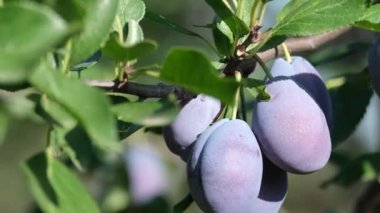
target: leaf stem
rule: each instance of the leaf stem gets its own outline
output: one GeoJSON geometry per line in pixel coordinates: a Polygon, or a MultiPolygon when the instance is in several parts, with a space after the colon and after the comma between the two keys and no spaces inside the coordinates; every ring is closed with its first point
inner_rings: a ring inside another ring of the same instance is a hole
{"type": "MultiPolygon", "coordinates": [[[[238,111],[239,102],[241,86],[239,86],[236,92],[235,99],[234,103],[232,107],[232,114],[231,119],[236,119],[238,111]]],[[[241,73],[237,71],[236,73],[235,71],[235,77],[236,81],[240,84],[242,79],[241,73]]]]}
{"type": "MultiPolygon", "coordinates": [[[[234,0],[232,1],[236,9],[238,7],[238,0],[234,0]]],[[[243,2],[241,0],[239,2],[243,2]]]]}
{"type": "Polygon", "coordinates": [[[233,12],[232,8],[228,1],[229,0],[223,0],[223,2],[227,7],[228,8],[233,12]]]}
{"type": "Polygon", "coordinates": [[[263,69],[266,75],[269,79],[273,79],[273,77],[270,72],[269,68],[268,68],[263,60],[256,54],[252,57],[254,57],[256,59],[259,64],[263,69]]]}
{"type": "Polygon", "coordinates": [[[255,1],[252,7],[251,12],[250,28],[253,28],[256,24],[256,22],[257,10],[262,0],[255,0],[255,1]]]}
{"type": "Polygon", "coordinates": [[[260,10],[259,20],[258,24],[261,25],[262,25],[264,19],[267,6],[268,1],[266,0],[261,0],[264,1],[261,5],[260,10]]]}
{"type": "Polygon", "coordinates": [[[190,193],[178,203],[174,206],[173,211],[175,213],[181,213],[185,211],[192,203],[194,201],[193,198],[190,193]]]}
{"type": "Polygon", "coordinates": [[[282,48],[284,52],[285,59],[286,59],[288,63],[292,63],[292,59],[289,51],[285,43],[283,42],[281,45],[282,48]]]}
{"type": "Polygon", "coordinates": [[[70,40],[72,39],[68,40],[65,46],[65,52],[64,57],[61,63],[62,67],[61,65],[61,71],[63,74],[67,74],[69,70],[69,63],[71,58],[72,44],[72,40],[70,40]]]}
{"type": "Polygon", "coordinates": [[[245,97],[245,93],[243,85],[240,88],[240,98],[241,110],[242,118],[246,123],[247,121],[247,112],[245,102],[246,102],[245,97]]]}
{"type": "Polygon", "coordinates": [[[115,19],[118,35],[119,33],[119,39],[121,44],[125,43],[124,42],[124,36],[123,27],[121,23],[120,17],[118,16],[117,15],[115,19]]]}

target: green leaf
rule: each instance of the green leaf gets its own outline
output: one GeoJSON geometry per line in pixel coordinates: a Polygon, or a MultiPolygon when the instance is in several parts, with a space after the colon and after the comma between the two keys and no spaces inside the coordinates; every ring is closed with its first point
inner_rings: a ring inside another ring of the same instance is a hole
{"type": "Polygon", "coordinates": [[[8,128],[8,117],[5,112],[3,112],[0,108],[0,146],[2,145],[6,136],[8,128]]]}
{"type": "Polygon", "coordinates": [[[131,20],[128,24],[128,33],[127,38],[125,42],[125,45],[129,46],[134,45],[144,40],[144,36],[143,31],[141,28],[141,27],[137,21],[131,20]]]}
{"type": "Polygon", "coordinates": [[[373,180],[379,178],[380,170],[380,153],[373,153],[367,154],[361,156],[354,160],[347,162],[345,166],[333,177],[322,184],[323,187],[327,187],[331,184],[335,184],[343,186],[349,186],[358,181],[364,181],[373,180]]]}
{"type": "Polygon", "coordinates": [[[380,11],[380,4],[376,4],[372,5],[368,8],[365,11],[364,16],[359,20],[363,21],[367,21],[371,23],[374,23],[379,24],[380,22],[380,15],[379,17],[380,11]]]}
{"type": "Polygon", "coordinates": [[[157,49],[157,43],[153,41],[149,40],[142,41],[138,43],[131,46],[126,46],[120,43],[120,41],[116,33],[113,33],[103,49],[104,53],[113,59],[122,62],[128,61],[140,58],[152,52],[157,49]]]}
{"type": "Polygon", "coordinates": [[[75,71],[79,72],[83,70],[87,69],[93,66],[98,63],[98,62],[101,58],[102,54],[101,51],[98,51],[91,56],[85,60],[74,66],[70,68],[71,71],[75,71]]]}
{"type": "Polygon", "coordinates": [[[71,27],[77,28],[83,24],[83,21],[86,13],[86,9],[82,3],[81,4],[81,0],[57,0],[53,1],[47,0],[43,0],[43,3],[51,7],[52,8],[69,23],[70,23],[71,27]]]}
{"type": "Polygon", "coordinates": [[[30,2],[21,2],[17,4],[8,4],[4,7],[0,7],[0,83],[16,83],[25,80],[37,64],[39,59],[43,55],[64,39],[68,32],[66,22],[48,7],[30,2]]]}
{"type": "Polygon", "coordinates": [[[31,158],[22,165],[24,173],[27,177],[29,185],[39,206],[44,212],[57,213],[77,212],[90,213],[95,213],[100,211],[95,202],[80,182],[66,166],[46,153],[41,153],[31,158]]]}
{"type": "Polygon", "coordinates": [[[217,73],[206,56],[200,52],[196,50],[184,48],[176,48],[171,50],[163,65],[160,76],[162,79],[177,85],[191,90],[196,93],[204,93],[215,97],[228,104],[233,104],[236,92],[239,85],[236,81],[228,79],[223,79],[217,76],[217,73]]]}
{"type": "Polygon", "coordinates": [[[172,103],[168,102],[151,101],[149,102],[134,102],[118,104],[113,106],[112,111],[114,112],[118,119],[123,121],[146,126],[163,126],[168,124],[174,119],[178,112],[178,109],[172,103]]]}
{"type": "Polygon", "coordinates": [[[243,21],[233,14],[231,10],[220,0],[205,0],[208,5],[211,6],[220,19],[226,23],[229,27],[233,33],[234,37],[234,39],[238,39],[249,33],[249,29],[245,23],[243,21]]]}
{"type": "Polygon", "coordinates": [[[210,48],[216,51],[214,47],[211,45],[209,41],[199,34],[185,28],[169,20],[162,16],[149,11],[147,11],[145,15],[146,18],[164,26],[167,28],[176,32],[191,36],[196,37],[200,39],[206,43],[210,48]]]}
{"type": "Polygon", "coordinates": [[[84,60],[90,56],[98,50],[106,39],[112,27],[113,22],[117,11],[118,1],[114,0],[80,0],[87,12],[85,16],[84,23],[84,28],[82,32],[77,37],[73,39],[73,45],[71,53],[70,61],[70,65],[72,66],[84,60]]]}
{"type": "Polygon", "coordinates": [[[250,26],[251,19],[252,15],[251,14],[253,6],[256,0],[241,0],[238,2],[237,15],[246,25],[246,26],[250,26]]]}
{"type": "Polygon", "coordinates": [[[119,0],[119,4],[118,8],[117,15],[119,18],[120,23],[115,22],[113,26],[114,30],[118,31],[119,26],[117,25],[120,24],[122,28],[123,28],[126,23],[128,23],[133,20],[133,21],[140,22],[144,16],[145,12],[145,5],[143,1],[141,0],[119,0]]]}
{"type": "Polygon", "coordinates": [[[307,1],[308,0],[291,0],[284,6],[276,18],[277,22],[279,22],[283,20],[283,19],[292,14],[296,9],[307,1]]]}
{"type": "Polygon", "coordinates": [[[34,109],[35,111],[35,103],[27,97],[31,92],[31,90],[23,90],[25,91],[11,92],[13,93],[4,92],[0,92],[0,111],[2,110],[8,115],[13,118],[18,119],[28,119],[32,118],[35,114],[34,109]]]}
{"type": "Polygon", "coordinates": [[[43,93],[45,93],[50,99],[54,100],[62,106],[75,117],[87,132],[95,144],[100,148],[106,149],[109,148],[116,148],[117,143],[116,126],[115,120],[112,114],[109,110],[111,106],[107,97],[98,89],[90,87],[75,79],[68,79],[58,72],[49,68],[45,65],[43,63],[31,77],[30,81],[32,85],[43,93]]]}
{"type": "Polygon", "coordinates": [[[379,15],[380,11],[380,4],[374,4],[367,8],[362,18],[357,22],[356,22],[354,26],[369,30],[376,31],[380,32],[380,19],[379,15]]]}
{"type": "Polygon", "coordinates": [[[368,30],[380,32],[380,23],[376,23],[376,24],[366,21],[361,21],[357,22],[353,25],[356,27],[368,30]]]}
{"type": "Polygon", "coordinates": [[[290,2],[290,4],[294,4],[290,7],[286,7],[286,11],[281,13],[280,20],[273,29],[273,35],[300,36],[304,36],[318,34],[328,31],[331,31],[354,23],[360,19],[365,11],[365,5],[363,0],[338,0],[334,1],[326,0],[304,0],[298,1],[296,2],[290,2]]]}
{"type": "Polygon", "coordinates": [[[370,83],[368,73],[364,72],[354,74],[348,74],[332,80],[327,81],[327,85],[332,101],[334,116],[332,129],[331,134],[333,146],[336,146],[347,139],[355,129],[358,124],[364,115],[366,111],[367,106],[373,93],[370,83]],[[337,85],[333,85],[335,81],[337,85]]]}
{"type": "Polygon", "coordinates": [[[214,40],[215,46],[216,44],[217,49],[222,55],[226,56],[230,56],[232,52],[233,48],[233,37],[232,33],[228,27],[224,22],[219,22],[221,23],[216,23],[216,26],[213,27],[212,30],[214,40]]]}

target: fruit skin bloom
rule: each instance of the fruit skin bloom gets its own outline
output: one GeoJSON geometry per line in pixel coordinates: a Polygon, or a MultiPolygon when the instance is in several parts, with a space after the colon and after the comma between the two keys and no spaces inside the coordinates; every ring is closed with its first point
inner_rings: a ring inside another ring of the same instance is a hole
{"type": "Polygon", "coordinates": [[[126,168],[128,172],[129,180],[129,184],[133,203],[141,205],[148,203],[155,198],[161,196],[167,192],[168,186],[168,178],[165,166],[162,161],[156,150],[150,147],[141,145],[135,145],[133,146],[128,146],[126,153],[124,154],[124,158],[126,162],[126,168]]]}
{"type": "Polygon", "coordinates": [[[221,104],[219,100],[216,99],[209,96],[202,95],[198,95],[197,97],[189,101],[180,111],[173,122],[167,127],[165,127],[163,133],[165,141],[170,151],[178,155],[186,162],[188,152],[187,149],[197,138],[198,135],[200,134],[212,123],[219,113],[221,108],[221,104]]]}
{"type": "Polygon", "coordinates": [[[277,166],[286,171],[301,174],[314,172],[322,168],[327,164],[331,151],[331,143],[329,127],[327,118],[332,118],[332,111],[329,103],[325,103],[331,101],[318,73],[305,59],[293,57],[294,59],[291,64],[282,59],[276,59],[271,69],[274,79],[267,80],[267,86],[266,91],[272,98],[268,101],[259,101],[254,103],[253,118],[252,128],[256,135],[260,143],[263,153],[277,166]],[[318,95],[323,93],[328,95],[318,95]]]}
{"type": "Polygon", "coordinates": [[[250,128],[243,120],[232,120],[224,119],[217,122],[200,135],[195,143],[190,153],[188,164],[188,173],[189,187],[192,195],[199,207],[206,212],[231,213],[236,212],[247,213],[254,212],[255,208],[254,200],[256,199],[259,193],[262,175],[262,157],[261,152],[255,137],[250,128]]]}

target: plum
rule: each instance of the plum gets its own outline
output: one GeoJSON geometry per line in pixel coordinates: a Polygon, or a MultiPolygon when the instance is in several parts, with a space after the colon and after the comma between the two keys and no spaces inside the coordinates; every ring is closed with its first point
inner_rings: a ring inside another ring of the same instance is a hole
{"type": "Polygon", "coordinates": [[[324,83],[322,78],[319,73],[307,60],[302,57],[298,56],[293,56],[291,64],[286,61],[282,58],[279,58],[275,60],[271,68],[271,72],[272,76],[276,79],[291,79],[298,84],[298,86],[305,90],[314,100],[317,103],[324,113],[327,121],[330,128],[332,127],[333,116],[332,111],[332,103],[331,98],[324,83]]]}
{"type": "Polygon", "coordinates": [[[261,185],[260,190],[258,197],[255,201],[255,208],[260,209],[260,213],[275,213],[279,211],[286,197],[288,184],[287,183],[287,173],[276,166],[271,162],[264,156],[263,159],[263,173],[261,185]]]}
{"type": "Polygon", "coordinates": [[[128,146],[126,153],[125,152],[124,157],[126,164],[126,168],[128,172],[129,183],[130,187],[131,197],[134,204],[142,205],[147,203],[151,201],[156,198],[165,194],[168,188],[168,178],[165,166],[156,150],[148,146],[138,145],[128,146]]]}
{"type": "Polygon", "coordinates": [[[197,97],[191,100],[182,108],[177,116],[173,122],[168,126],[164,128],[163,133],[165,141],[170,151],[180,156],[184,160],[186,160],[188,152],[187,150],[190,145],[196,140],[197,136],[203,132],[215,119],[218,115],[221,109],[221,105],[220,101],[208,96],[202,95],[198,95],[197,97]]]}
{"type": "Polygon", "coordinates": [[[313,99],[291,79],[282,79],[280,80],[272,81],[268,84],[266,89],[271,98],[269,101],[263,101],[255,102],[253,113],[253,130],[260,143],[261,148],[264,154],[274,163],[283,170],[295,173],[308,173],[316,171],[322,168],[327,162],[329,158],[331,150],[331,143],[330,134],[325,115],[313,99]]]}
{"type": "Polygon", "coordinates": [[[250,128],[243,120],[227,120],[225,119],[217,122],[200,135],[191,150],[190,156],[188,160],[188,179],[190,191],[194,199],[201,209],[206,212],[216,212],[220,213],[227,212],[255,212],[255,205],[254,201],[257,197],[259,193],[262,175],[262,157],[260,149],[255,137],[250,128]]]}
{"type": "Polygon", "coordinates": [[[380,38],[378,38],[370,52],[369,57],[369,72],[374,89],[377,95],[380,96],[380,38]]]}

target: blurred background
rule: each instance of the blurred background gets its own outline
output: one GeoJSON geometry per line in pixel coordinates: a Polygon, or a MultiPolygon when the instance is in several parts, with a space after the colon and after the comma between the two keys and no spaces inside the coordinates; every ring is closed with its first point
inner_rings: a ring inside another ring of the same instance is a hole
{"type": "MultiPolygon", "coordinates": [[[[0,213],[27,213],[35,211],[34,204],[26,183],[26,179],[20,168],[20,163],[43,149],[45,145],[47,126],[24,120],[13,120],[4,144],[0,150],[0,213]]],[[[365,187],[367,183],[363,181],[346,188],[332,185],[324,190],[320,187],[322,182],[333,176],[336,172],[335,166],[329,164],[321,171],[307,175],[289,175],[289,187],[287,197],[284,204],[284,212],[295,213],[328,213],[351,212],[353,206],[365,187]]],[[[149,133],[140,130],[122,142],[131,147],[126,149],[130,151],[141,146],[146,148],[142,152],[154,159],[155,164],[148,160],[142,160],[143,168],[159,167],[157,173],[142,172],[141,177],[149,176],[162,175],[164,183],[156,185],[152,184],[150,194],[158,193],[165,197],[171,207],[183,198],[188,192],[185,163],[176,156],[168,151],[162,138],[159,134],[149,133]]],[[[204,1],[184,0],[169,0],[163,1],[145,0],[148,10],[156,12],[181,25],[200,33],[212,41],[210,30],[203,28],[193,26],[210,24],[213,19],[213,12],[204,1]]],[[[344,143],[336,148],[341,151],[356,156],[365,153],[378,151],[380,142],[380,102],[377,96],[373,95],[364,117],[356,129],[354,134],[344,143]]],[[[142,25],[146,38],[156,40],[160,46],[158,51],[138,63],[142,64],[161,63],[164,59],[168,50],[174,46],[187,46],[201,49],[212,58],[217,58],[199,39],[182,35],[168,30],[148,20],[143,20],[142,25]]],[[[367,64],[367,51],[365,50],[317,67],[326,79],[344,73],[353,73],[361,71],[367,64]]],[[[102,204],[113,206],[112,202],[116,202],[116,205],[127,205],[135,199],[132,194],[145,193],[131,188],[131,194],[120,193],[116,190],[109,199],[102,204]]],[[[278,11],[287,1],[272,1],[268,8],[265,28],[273,25],[278,11]]],[[[83,77],[92,78],[102,75],[108,76],[104,72],[107,62],[83,72],[83,77]]],[[[186,212],[201,212],[194,203],[186,212]]],[[[94,183],[86,183],[91,192],[96,192],[94,183]]],[[[139,173],[126,163],[125,168],[135,172],[130,173],[139,173]]],[[[124,158],[129,159],[134,154],[129,154],[124,158]]],[[[135,177],[129,176],[130,184],[135,177]]],[[[157,210],[152,212],[162,212],[162,208],[157,210]]],[[[313,54],[309,54],[305,57],[313,57],[313,54]]]]}

